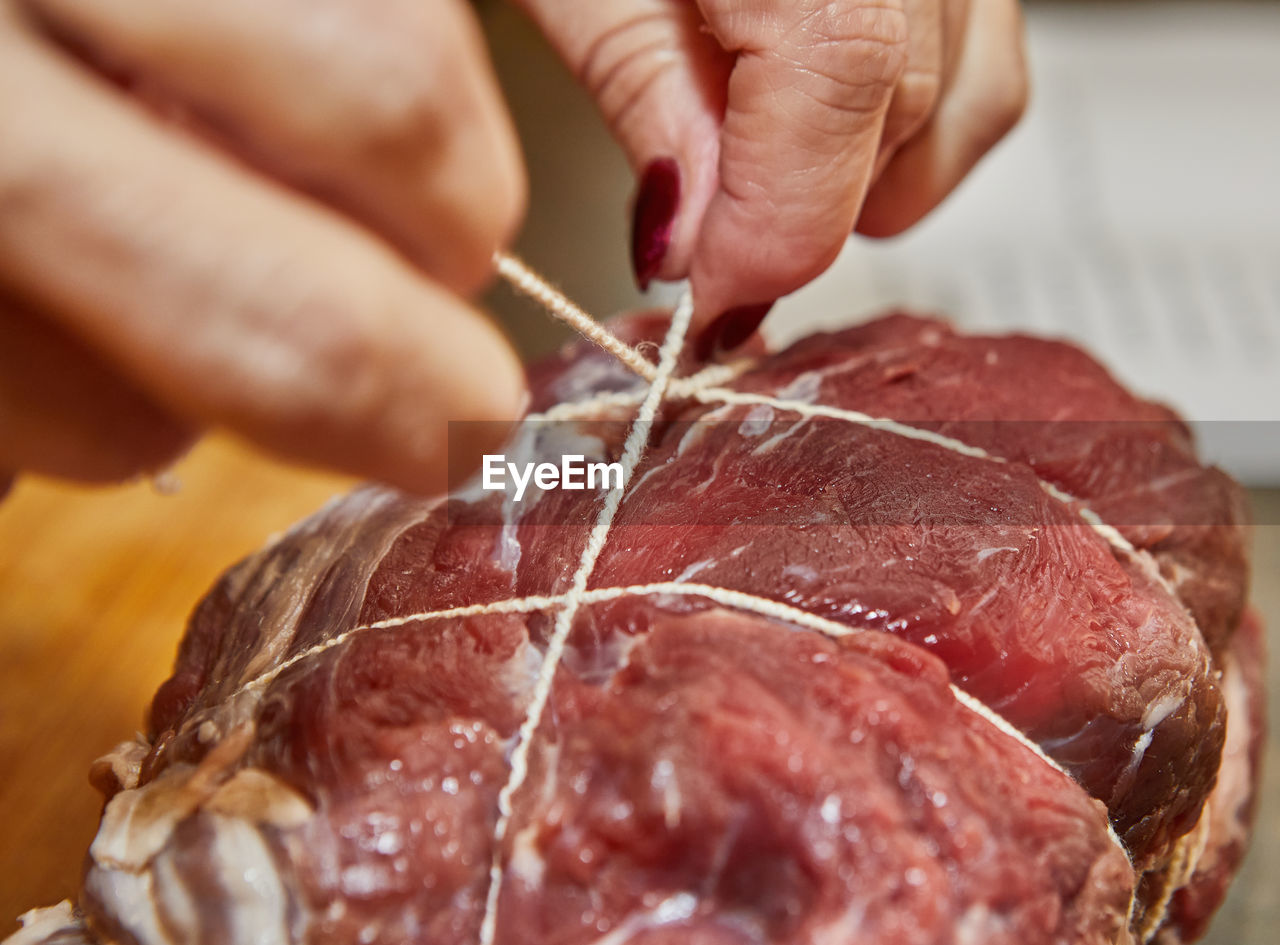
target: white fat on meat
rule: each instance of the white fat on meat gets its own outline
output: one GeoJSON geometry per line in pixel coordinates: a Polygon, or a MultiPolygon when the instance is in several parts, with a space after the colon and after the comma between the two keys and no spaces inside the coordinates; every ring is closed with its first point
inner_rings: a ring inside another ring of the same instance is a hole
{"type": "Polygon", "coordinates": [[[539,825],[534,824],[518,832],[513,838],[512,849],[507,869],[509,875],[517,879],[527,888],[539,888],[542,884],[546,863],[537,846],[536,841],[539,825]]]}
{"type": "Polygon", "coordinates": [[[106,805],[99,831],[90,848],[90,856],[100,867],[136,872],[142,870],[166,845],[178,824],[200,808],[286,829],[298,826],[311,816],[312,809],[305,799],[279,780],[259,770],[245,768],[214,788],[197,775],[200,769],[188,764],[176,764],[165,770],[158,778],[139,788],[120,792],[106,805]]]}
{"type": "Polygon", "coordinates": [[[641,912],[632,913],[615,928],[603,936],[595,940],[591,945],[623,945],[641,932],[686,920],[695,914],[698,904],[698,897],[689,892],[680,892],[666,898],[652,909],[641,912]]]}
{"type": "Polygon", "coordinates": [[[54,935],[83,932],[83,925],[69,901],[65,900],[53,906],[29,910],[18,917],[22,927],[4,940],[4,945],[38,945],[54,935]]]}
{"type": "Polygon", "coordinates": [[[361,589],[342,611],[329,616],[336,623],[353,623],[361,607],[368,582],[395,541],[408,528],[420,522],[441,499],[410,501],[389,489],[365,488],[344,499],[331,500],[321,512],[291,529],[281,540],[288,539],[299,553],[276,558],[267,553],[260,558],[261,568],[239,573],[234,597],[249,596],[242,606],[252,606],[259,625],[272,631],[260,634],[255,652],[245,667],[242,683],[279,664],[296,636],[298,624],[335,560],[357,569],[352,585],[361,589]]]}

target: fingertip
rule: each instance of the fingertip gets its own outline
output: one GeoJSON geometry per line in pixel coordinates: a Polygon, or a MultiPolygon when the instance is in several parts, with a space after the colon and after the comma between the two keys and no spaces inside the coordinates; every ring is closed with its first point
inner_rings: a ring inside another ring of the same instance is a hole
{"type": "Polygon", "coordinates": [[[504,412],[496,412],[487,419],[449,422],[448,427],[446,479],[445,487],[450,490],[462,487],[479,469],[485,455],[499,453],[510,440],[519,422],[518,415],[510,416],[504,412]]]}
{"type": "Polygon", "coordinates": [[[327,303],[299,314],[293,324],[307,330],[290,333],[277,350],[259,347],[251,358],[245,348],[227,362],[237,376],[205,375],[184,392],[190,412],[293,461],[381,482],[414,494],[436,495],[452,484],[450,442],[457,429],[470,430],[458,442],[489,446],[500,441],[524,408],[524,371],[512,347],[490,321],[449,291],[418,279],[399,266],[360,274],[353,283],[331,285],[327,303]]]}
{"type": "Polygon", "coordinates": [[[730,310],[769,305],[812,281],[836,260],[853,223],[843,208],[818,210],[805,216],[792,212],[767,213],[767,207],[738,201],[723,191],[712,203],[705,218],[702,234],[691,265],[690,281],[695,304],[694,329],[701,332],[714,320],[730,310]]]}
{"type": "MultiPolygon", "coordinates": [[[[415,265],[459,295],[471,298],[486,289],[495,279],[494,255],[513,245],[525,221],[529,200],[529,179],[514,131],[505,127],[478,127],[460,131],[448,164],[439,174],[420,174],[419,185],[403,208],[403,238],[396,242],[415,265]]],[[[500,121],[501,116],[490,116],[490,125],[500,121]]],[[[477,127],[486,123],[477,118],[477,127]]]]}
{"type": "MultiPolygon", "coordinates": [[[[495,278],[494,255],[514,245],[527,216],[530,190],[528,174],[514,128],[504,112],[490,117],[499,126],[490,130],[486,145],[476,150],[486,155],[491,164],[483,175],[460,170],[455,176],[458,183],[454,203],[465,210],[456,216],[462,231],[457,245],[461,251],[456,267],[427,264],[429,271],[452,289],[464,296],[474,296],[489,286],[495,278]]],[[[439,199],[427,193],[424,206],[425,226],[431,226],[429,210],[432,204],[440,205],[439,199]]]]}

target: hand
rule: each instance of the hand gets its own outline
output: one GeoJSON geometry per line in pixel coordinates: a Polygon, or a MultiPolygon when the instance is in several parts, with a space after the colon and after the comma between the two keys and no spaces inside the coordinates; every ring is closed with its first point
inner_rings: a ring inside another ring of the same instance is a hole
{"type": "Polygon", "coordinates": [[[942,200],[991,146],[1017,122],[1027,97],[1020,11],[1014,0],[521,0],[598,104],[641,178],[633,255],[641,284],[652,278],[691,278],[698,327],[725,313],[710,333],[738,341],[754,330],[773,300],[804,285],[831,264],[852,228],[878,237],[903,231],[942,200]]]}
{"type": "MultiPolygon", "coordinates": [[[[168,463],[202,428],[223,426],[277,453],[426,492],[444,486],[447,420],[513,420],[523,399],[522,368],[498,332],[460,298],[487,279],[492,252],[510,238],[524,210],[525,186],[518,151],[470,9],[460,0],[0,0],[0,471],[26,469],[90,480],[115,480],[168,463]]],[[[477,454],[498,435],[494,423],[470,445],[477,454]]]]}

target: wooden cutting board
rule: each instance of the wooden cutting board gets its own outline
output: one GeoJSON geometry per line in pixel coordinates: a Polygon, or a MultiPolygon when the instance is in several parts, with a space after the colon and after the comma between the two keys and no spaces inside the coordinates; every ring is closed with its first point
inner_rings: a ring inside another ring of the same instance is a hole
{"type": "Polygon", "coordinates": [[[21,911],[74,895],[84,854],[96,827],[101,801],[86,779],[91,760],[140,728],[150,695],[168,673],[187,614],[223,569],[351,484],[351,480],[289,468],[264,459],[227,439],[209,438],[174,469],[179,489],[167,495],[148,482],[110,488],[86,488],[22,478],[0,507],[0,939],[12,931],[21,911]]]}

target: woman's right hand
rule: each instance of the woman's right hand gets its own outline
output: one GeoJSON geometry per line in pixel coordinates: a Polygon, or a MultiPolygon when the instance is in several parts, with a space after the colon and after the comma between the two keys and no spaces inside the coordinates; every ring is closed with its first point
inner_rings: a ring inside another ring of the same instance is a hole
{"type": "Polygon", "coordinates": [[[753,331],[773,300],[804,285],[832,263],[853,228],[870,235],[894,235],[917,221],[942,200],[1021,116],[1027,89],[1021,16],[1015,0],[521,0],[597,103],[640,177],[633,256],[639,280],[691,278],[696,325],[729,342],[753,331]]]}

